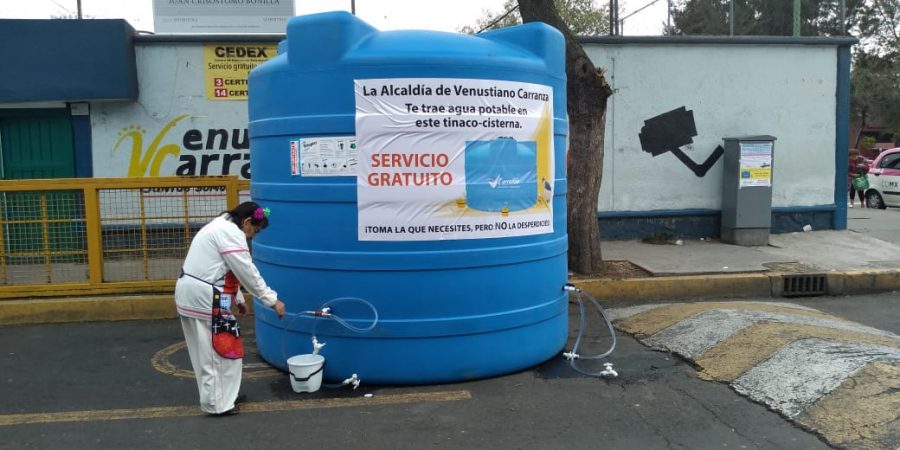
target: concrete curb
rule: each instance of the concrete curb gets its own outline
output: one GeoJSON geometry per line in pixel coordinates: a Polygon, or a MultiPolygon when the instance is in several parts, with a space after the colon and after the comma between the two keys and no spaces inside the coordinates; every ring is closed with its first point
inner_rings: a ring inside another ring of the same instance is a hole
{"type": "MultiPolygon", "coordinates": [[[[178,317],[172,295],[149,294],[145,295],[90,297],[73,297],[57,299],[42,299],[0,300],[0,326],[81,322],[170,319],[178,317]]],[[[248,305],[248,314],[253,314],[253,306],[251,301],[248,305]]]]}
{"type": "MultiPolygon", "coordinates": [[[[576,280],[574,284],[598,299],[613,304],[617,301],[668,301],[711,298],[783,297],[784,275],[799,275],[795,273],[759,272],[749,273],[673,276],[625,279],[592,279],[576,280]]],[[[147,295],[8,300],[0,300],[0,326],[76,322],[169,319],[177,317],[172,295],[147,295]]],[[[880,292],[900,291],[900,269],[891,269],[826,273],[827,295],[867,294],[880,292]]]]}
{"type": "Polygon", "coordinates": [[[172,295],[154,295],[140,296],[82,297],[55,299],[29,299],[0,301],[0,325],[15,325],[99,321],[138,320],[173,318],[177,316],[172,295]]]}
{"type": "Polygon", "coordinates": [[[589,293],[597,299],[614,302],[618,300],[673,300],[693,298],[704,298],[717,296],[740,297],[767,297],[773,295],[772,282],[768,273],[755,273],[753,274],[728,274],[673,276],[625,279],[601,279],[581,280],[574,282],[576,286],[589,293]]]}
{"type": "Polygon", "coordinates": [[[784,277],[800,275],[824,275],[826,279],[827,295],[840,295],[863,294],[896,291],[900,290],[900,269],[875,269],[871,270],[840,272],[831,272],[823,274],[807,274],[772,272],[673,276],[612,280],[614,279],[592,279],[575,281],[575,285],[599,299],[608,301],[625,300],[679,300],[716,297],[740,298],[745,297],[784,297],[784,277]]]}
{"type": "Polygon", "coordinates": [[[830,295],[845,295],[896,291],[900,290],[900,269],[885,269],[883,270],[851,271],[839,273],[835,272],[827,274],[827,282],[830,295]]]}

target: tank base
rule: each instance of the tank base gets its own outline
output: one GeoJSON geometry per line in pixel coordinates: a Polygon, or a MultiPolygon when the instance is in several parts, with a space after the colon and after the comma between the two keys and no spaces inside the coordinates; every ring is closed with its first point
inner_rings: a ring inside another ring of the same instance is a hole
{"type": "MultiPolygon", "coordinates": [[[[376,335],[339,336],[316,332],[317,339],[327,344],[319,352],[325,357],[324,378],[327,382],[340,382],[355,373],[367,384],[398,385],[434,384],[479,379],[511,373],[537,365],[558,354],[563,348],[568,337],[568,313],[566,303],[557,314],[543,321],[513,328],[471,334],[447,336],[390,338],[376,335]]],[[[266,319],[267,313],[259,307],[256,328],[256,338],[261,358],[282,370],[287,370],[286,360],[290,356],[312,352],[311,334],[291,329],[286,337],[284,327],[290,318],[286,317],[280,326],[266,319]]]]}

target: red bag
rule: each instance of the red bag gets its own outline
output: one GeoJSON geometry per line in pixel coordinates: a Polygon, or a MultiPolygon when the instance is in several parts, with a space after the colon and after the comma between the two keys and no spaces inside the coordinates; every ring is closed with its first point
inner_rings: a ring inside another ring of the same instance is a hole
{"type": "Polygon", "coordinates": [[[215,351],[221,356],[228,359],[241,359],[244,355],[242,338],[237,320],[232,311],[232,307],[236,298],[239,288],[239,284],[232,272],[227,272],[225,279],[225,284],[222,291],[213,286],[213,297],[211,329],[212,333],[212,344],[215,351]]]}

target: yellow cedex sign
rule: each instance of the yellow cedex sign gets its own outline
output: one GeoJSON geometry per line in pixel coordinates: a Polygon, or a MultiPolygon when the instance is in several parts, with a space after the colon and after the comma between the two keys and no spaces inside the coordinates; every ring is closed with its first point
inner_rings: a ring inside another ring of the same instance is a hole
{"type": "Polygon", "coordinates": [[[206,98],[210,100],[246,100],[248,96],[247,81],[250,70],[275,56],[277,51],[277,45],[271,44],[236,43],[227,43],[213,44],[204,44],[205,88],[206,98]]]}

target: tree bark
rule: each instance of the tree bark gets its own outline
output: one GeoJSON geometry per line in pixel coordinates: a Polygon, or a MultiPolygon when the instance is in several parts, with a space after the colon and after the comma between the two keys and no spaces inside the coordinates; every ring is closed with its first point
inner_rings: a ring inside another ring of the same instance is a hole
{"type": "Polygon", "coordinates": [[[524,22],[542,21],[563,33],[566,43],[567,106],[569,121],[568,176],[567,210],[569,249],[568,254],[569,270],[581,274],[600,274],[603,268],[597,210],[597,202],[602,176],[607,98],[613,93],[605,78],[602,70],[598,70],[586,54],[581,44],[560,17],[551,0],[518,0],[519,10],[524,22]]]}

